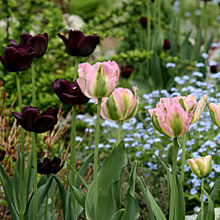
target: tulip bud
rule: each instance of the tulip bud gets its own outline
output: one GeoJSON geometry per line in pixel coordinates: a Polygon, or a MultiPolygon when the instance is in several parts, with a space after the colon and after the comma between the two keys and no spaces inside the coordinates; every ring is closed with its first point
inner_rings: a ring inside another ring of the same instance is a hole
{"type": "Polygon", "coordinates": [[[138,107],[139,100],[137,87],[133,87],[134,93],[134,95],[129,89],[119,88],[115,89],[111,95],[107,98],[104,98],[102,103],[101,106],[101,115],[104,119],[112,121],[122,121],[131,119],[136,114],[138,107]]]}
{"type": "Polygon", "coordinates": [[[78,70],[79,74],[79,79],[78,77],[77,82],[81,90],[84,95],[90,98],[99,98],[108,97],[113,91],[117,84],[119,77],[120,71],[119,73],[119,68],[116,62],[109,61],[107,62],[102,62],[104,63],[97,62],[96,64],[92,65],[88,63],[81,63],[78,70]]]}
{"type": "Polygon", "coordinates": [[[205,177],[209,175],[211,173],[212,169],[212,157],[210,155],[206,155],[208,156],[197,158],[199,159],[194,158],[190,159],[188,159],[188,162],[192,172],[197,176],[200,177],[205,177]]]}

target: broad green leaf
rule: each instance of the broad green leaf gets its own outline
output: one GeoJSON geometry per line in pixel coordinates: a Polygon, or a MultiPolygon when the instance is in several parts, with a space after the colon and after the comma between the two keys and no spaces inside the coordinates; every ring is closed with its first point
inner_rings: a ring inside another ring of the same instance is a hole
{"type": "MultiPolygon", "coordinates": [[[[118,180],[119,180],[121,171],[123,168],[127,163],[127,158],[126,160],[124,141],[121,141],[118,146],[115,147],[110,154],[105,160],[102,165],[98,174],[98,192],[99,190],[98,201],[99,219],[108,220],[110,220],[115,213],[116,212],[112,191],[112,187],[114,183],[118,180]]],[[[95,219],[94,206],[94,182],[93,182],[88,192],[86,199],[86,203],[85,210],[87,219],[95,219]]]]}
{"type": "MultiPolygon", "coordinates": [[[[214,185],[211,190],[210,197],[212,201],[213,205],[214,204],[216,197],[219,192],[220,186],[220,178],[219,176],[216,180],[214,185]]],[[[208,205],[207,201],[204,205],[204,213],[205,219],[208,211],[208,205]]],[[[200,220],[201,218],[201,212],[199,212],[199,214],[197,216],[196,220],[200,220]]]]}
{"type": "Polygon", "coordinates": [[[139,94],[140,95],[141,95],[145,94],[150,93],[151,89],[152,91],[152,86],[150,85],[149,80],[145,80],[136,78],[135,77],[133,78],[129,81],[129,85],[132,87],[134,85],[138,86],[139,94]]]}
{"type": "Polygon", "coordinates": [[[66,189],[64,185],[56,175],[54,175],[54,179],[56,180],[57,184],[57,185],[59,189],[61,204],[63,212],[63,216],[65,216],[65,212],[66,208],[65,209],[66,203],[66,196],[67,192],[66,194],[66,189]]]}
{"type": "MultiPolygon", "coordinates": [[[[166,220],[166,218],[160,208],[156,202],[154,198],[150,192],[147,186],[145,184],[145,191],[141,190],[144,192],[145,192],[148,202],[149,201],[151,209],[152,209],[156,218],[156,219],[161,220],[166,220]]],[[[139,181],[140,183],[140,180],[139,181]]]]}
{"type": "Polygon", "coordinates": [[[120,210],[121,208],[121,200],[122,186],[123,180],[125,173],[125,168],[119,180],[114,183],[112,187],[113,194],[114,198],[114,201],[116,206],[116,210],[120,210]]]}
{"type": "MultiPolygon", "coordinates": [[[[84,177],[86,172],[88,168],[89,163],[93,160],[94,154],[94,152],[90,154],[81,167],[78,173],[79,173],[81,177],[84,177]]],[[[77,174],[76,181],[76,188],[80,189],[79,188],[82,181],[80,179],[78,175],[77,174]]]]}
{"type": "Polygon", "coordinates": [[[9,209],[11,213],[11,215],[15,215],[14,216],[18,215],[18,213],[14,206],[13,207],[14,202],[13,195],[13,184],[11,180],[7,174],[2,166],[1,162],[0,164],[0,176],[2,184],[6,198],[9,209]]]}
{"type": "Polygon", "coordinates": [[[65,214],[64,219],[66,220],[73,219],[71,220],[76,220],[75,217],[75,211],[73,207],[73,202],[71,201],[73,201],[72,197],[69,186],[67,189],[66,197],[65,210],[65,214]]]}
{"type": "Polygon", "coordinates": [[[215,220],[215,213],[214,206],[212,200],[207,192],[203,189],[203,191],[205,194],[208,200],[208,209],[206,213],[207,214],[205,219],[208,220],[215,220]]]}
{"type": "Polygon", "coordinates": [[[193,49],[193,47],[189,41],[189,38],[192,32],[192,30],[190,30],[187,34],[180,48],[180,59],[185,59],[190,60],[192,55],[191,52],[193,49]]]}
{"type": "MultiPolygon", "coordinates": [[[[16,210],[20,210],[20,201],[19,203],[20,199],[20,174],[21,164],[20,155],[19,146],[17,146],[17,162],[15,171],[14,176],[13,191],[14,205],[16,210]]],[[[25,194],[25,191],[24,192],[25,194]]]]}
{"type": "Polygon", "coordinates": [[[207,43],[206,51],[204,52],[209,53],[209,51],[211,47],[211,45],[213,41],[214,35],[212,34],[209,39],[207,43]]]}
{"type": "Polygon", "coordinates": [[[156,51],[157,54],[161,54],[159,53],[162,51],[164,42],[164,38],[163,33],[161,29],[162,28],[157,27],[159,28],[155,28],[152,38],[152,48],[155,52],[156,51]]]}
{"type": "Polygon", "coordinates": [[[154,52],[151,62],[151,72],[154,84],[155,89],[162,89],[163,87],[163,79],[161,71],[160,62],[160,60],[158,55],[154,50],[154,52]]]}
{"type": "Polygon", "coordinates": [[[195,41],[195,45],[194,47],[192,60],[196,61],[197,60],[199,59],[201,46],[202,40],[202,26],[200,25],[199,29],[198,29],[195,41]]]}
{"type": "Polygon", "coordinates": [[[154,214],[152,209],[151,206],[150,202],[148,198],[146,189],[144,185],[145,183],[144,184],[144,179],[141,180],[139,177],[137,178],[139,183],[145,199],[148,209],[150,215],[150,219],[153,220],[155,220],[154,214]]]}
{"type": "Polygon", "coordinates": [[[174,56],[176,55],[177,47],[175,37],[175,30],[176,32],[175,27],[176,20],[174,17],[171,22],[171,26],[169,36],[170,47],[171,55],[174,56]]]}
{"type": "Polygon", "coordinates": [[[123,220],[134,220],[138,218],[139,216],[139,207],[137,202],[135,198],[135,186],[136,172],[137,162],[135,162],[132,168],[129,181],[129,184],[126,195],[126,200],[125,211],[123,216],[123,220]]]}
{"type": "MultiPolygon", "coordinates": [[[[46,196],[49,189],[51,185],[53,180],[53,176],[50,176],[46,183],[45,184],[40,186],[37,190],[37,210],[39,211],[41,207],[41,203],[42,204],[44,199],[46,196]]],[[[28,213],[28,219],[32,220],[33,219],[34,207],[34,197],[32,197],[30,203],[30,205],[28,213]]]]}
{"type": "Polygon", "coordinates": [[[85,181],[83,177],[77,172],[75,168],[68,163],[68,165],[72,171],[76,172],[75,173],[79,179],[84,185],[87,191],[89,190],[89,186],[88,185],[85,181]]]}
{"type": "Polygon", "coordinates": [[[120,210],[116,212],[114,216],[113,216],[111,220],[122,220],[124,213],[125,210],[124,209],[120,209],[120,210]]]}
{"type": "Polygon", "coordinates": [[[77,188],[71,185],[70,181],[69,180],[68,178],[68,185],[70,188],[73,195],[81,206],[84,208],[85,208],[85,204],[86,196],[77,188]]]}
{"type": "Polygon", "coordinates": [[[177,212],[178,220],[185,220],[185,201],[184,196],[183,189],[179,176],[178,178],[178,173],[176,176],[177,193],[177,212]]]}

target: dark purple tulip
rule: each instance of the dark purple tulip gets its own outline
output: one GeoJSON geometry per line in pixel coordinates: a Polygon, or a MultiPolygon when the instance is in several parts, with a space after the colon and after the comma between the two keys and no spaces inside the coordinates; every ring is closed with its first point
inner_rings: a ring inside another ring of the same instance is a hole
{"type": "Polygon", "coordinates": [[[122,67],[121,70],[121,74],[120,74],[122,78],[127,78],[125,79],[129,78],[132,72],[131,68],[128,66],[124,67],[122,67]]]}
{"type": "Polygon", "coordinates": [[[22,47],[14,45],[9,45],[3,50],[4,58],[0,56],[0,60],[5,69],[10,72],[17,72],[24,71],[29,68],[35,56],[33,49],[29,43],[22,47]]]}
{"type": "Polygon", "coordinates": [[[0,162],[4,159],[6,152],[5,150],[0,150],[0,162]]]}
{"type": "Polygon", "coordinates": [[[69,105],[85,105],[89,100],[89,98],[87,97],[81,92],[80,87],[79,87],[77,82],[75,81],[72,83],[71,83],[66,80],[60,79],[56,79],[52,84],[53,89],[56,94],[63,103],[69,105]]]}
{"type": "Polygon", "coordinates": [[[164,39],[164,43],[163,48],[165,50],[169,50],[170,48],[170,43],[168,39],[164,39]]]}
{"type": "Polygon", "coordinates": [[[73,30],[75,31],[69,30],[69,34],[68,39],[64,36],[59,33],[57,34],[63,41],[65,45],[67,53],[72,56],[85,57],[89,56],[95,49],[97,44],[101,43],[100,42],[100,37],[95,34],[87,36],[85,36],[83,32],[78,30],[73,30]]]}
{"type": "Polygon", "coordinates": [[[51,107],[47,109],[44,113],[40,114],[39,110],[37,108],[33,107],[23,106],[21,112],[22,110],[22,113],[14,112],[12,112],[13,116],[17,119],[18,123],[27,131],[39,133],[43,133],[47,131],[52,129],[57,122],[57,113],[55,109],[51,107]]]}
{"type": "Polygon", "coordinates": [[[19,46],[23,48],[26,44],[30,44],[32,46],[33,50],[35,53],[35,58],[41,58],[44,54],[46,51],[48,43],[48,37],[47,33],[41,34],[40,34],[33,36],[27,33],[25,33],[20,35],[20,44],[16,44],[18,43],[15,40],[11,39],[10,38],[10,42],[14,45],[19,46]]]}
{"type": "Polygon", "coordinates": [[[45,158],[42,163],[38,158],[37,165],[37,172],[40,174],[46,174],[48,175],[52,173],[55,174],[57,173],[62,169],[63,165],[64,164],[60,165],[61,163],[61,159],[57,157],[54,157],[52,160],[52,162],[49,158],[45,158]]]}
{"type": "Polygon", "coordinates": [[[217,73],[218,71],[218,63],[216,63],[211,65],[210,66],[210,72],[213,73],[217,73]]]}
{"type": "Polygon", "coordinates": [[[147,28],[147,18],[145,17],[141,17],[139,20],[140,23],[143,28],[147,28]]]}

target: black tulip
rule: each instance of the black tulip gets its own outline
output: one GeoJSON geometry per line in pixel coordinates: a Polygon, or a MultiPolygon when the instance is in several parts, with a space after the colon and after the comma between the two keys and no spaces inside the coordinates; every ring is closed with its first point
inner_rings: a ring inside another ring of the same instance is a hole
{"type": "Polygon", "coordinates": [[[90,55],[95,49],[98,43],[99,45],[100,41],[100,37],[95,34],[87,36],[85,36],[83,32],[78,30],[73,30],[75,31],[69,30],[69,34],[68,39],[64,36],[59,33],[57,34],[63,41],[65,45],[67,53],[72,56],[82,57],[86,57],[90,55]]]}
{"type": "Polygon", "coordinates": [[[170,41],[168,39],[164,39],[164,43],[163,48],[165,50],[169,50],[170,48],[170,41]]]}
{"type": "Polygon", "coordinates": [[[9,45],[3,50],[4,57],[1,57],[0,55],[0,61],[1,61],[3,66],[7,71],[12,72],[17,72],[24,71],[29,68],[35,56],[35,54],[31,45],[29,43],[24,46],[25,47],[21,47],[18,45],[9,45]]]}
{"type": "Polygon", "coordinates": [[[0,150],[0,162],[4,159],[6,152],[5,150],[0,150]]]}
{"type": "Polygon", "coordinates": [[[11,39],[9,41],[14,45],[18,47],[25,47],[25,45],[30,44],[33,49],[33,50],[35,54],[35,58],[41,58],[44,54],[46,51],[48,44],[48,37],[47,33],[41,34],[40,34],[33,36],[27,33],[25,33],[20,35],[20,44],[18,44],[15,40],[11,39]]]}
{"type": "Polygon", "coordinates": [[[141,17],[139,20],[139,22],[143,28],[147,28],[147,18],[145,17],[141,17]]]}
{"type": "Polygon", "coordinates": [[[129,78],[132,72],[131,68],[128,66],[124,67],[122,67],[121,70],[121,77],[123,78],[127,78],[125,79],[129,78]]]}
{"type": "Polygon", "coordinates": [[[37,165],[37,172],[40,174],[44,174],[48,175],[52,173],[55,174],[57,173],[62,169],[63,165],[63,163],[61,166],[61,159],[57,157],[54,157],[51,161],[49,158],[45,158],[42,163],[38,158],[37,165]]]}
{"type": "Polygon", "coordinates": [[[51,107],[41,114],[40,113],[38,109],[34,107],[23,106],[22,109],[22,113],[14,112],[12,112],[13,116],[17,119],[18,123],[27,131],[39,133],[43,133],[49,130],[53,129],[54,126],[57,122],[57,113],[55,109],[51,107]]]}
{"type": "Polygon", "coordinates": [[[84,95],[81,91],[79,86],[77,82],[75,81],[72,83],[71,83],[66,80],[60,79],[56,79],[52,84],[53,89],[56,94],[63,103],[69,105],[85,105],[89,100],[89,98],[84,95]]]}

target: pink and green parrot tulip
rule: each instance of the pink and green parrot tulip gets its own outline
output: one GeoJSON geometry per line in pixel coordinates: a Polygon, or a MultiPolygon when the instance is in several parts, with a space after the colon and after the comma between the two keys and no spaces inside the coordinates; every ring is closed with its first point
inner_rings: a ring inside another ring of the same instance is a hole
{"type": "Polygon", "coordinates": [[[136,114],[138,107],[139,100],[138,93],[138,88],[134,86],[133,89],[134,91],[134,95],[129,89],[123,88],[116,88],[110,96],[106,98],[103,98],[103,101],[101,105],[101,115],[104,119],[112,121],[123,121],[131,119],[136,114]]]}
{"type": "Polygon", "coordinates": [[[117,63],[113,61],[109,61],[107,62],[101,62],[103,63],[97,62],[96,64],[92,65],[88,63],[81,63],[78,70],[79,74],[79,79],[78,77],[77,82],[80,88],[84,95],[90,98],[100,98],[107,97],[112,93],[116,86],[119,78],[120,73],[119,68],[117,63]]]}

